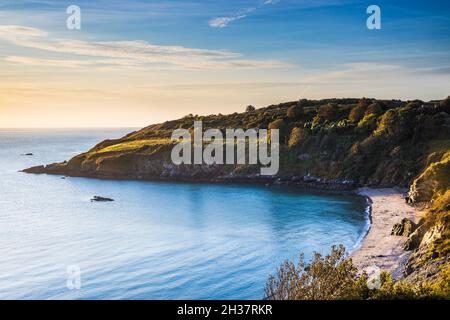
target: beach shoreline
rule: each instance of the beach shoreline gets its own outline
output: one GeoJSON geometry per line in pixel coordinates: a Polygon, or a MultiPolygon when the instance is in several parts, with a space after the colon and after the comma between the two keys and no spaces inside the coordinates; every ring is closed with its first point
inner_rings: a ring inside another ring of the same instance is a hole
{"type": "Polygon", "coordinates": [[[403,197],[404,190],[397,188],[359,188],[356,193],[369,199],[368,205],[369,209],[368,216],[370,220],[370,226],[364,237],[355,249],[350,255],[354,264],[360,271],[370,267],[377,267],[384,271],[390,272],[395,279],[401,278],[403,273],[404,267],[408,259],[410,252],[403,250],[403,245],[408,237],[391,235],[391,231],[394,224],[399,222],[404,218],[410,219],[414,222],[418,221],[420,213],[406,203],[403,197]]]}

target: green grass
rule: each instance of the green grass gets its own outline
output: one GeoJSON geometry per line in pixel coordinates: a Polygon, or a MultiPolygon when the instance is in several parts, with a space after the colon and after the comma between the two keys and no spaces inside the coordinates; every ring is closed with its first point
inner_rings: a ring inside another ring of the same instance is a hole
{"type": "Polygon", "coordinates": [[[172,143],[170,139],[164,138],[154,138],[156,139],[151,139],[137,140],[125,142],[113,145],[102,149],[97,151],[97,153],[102,153],[117,152],[137,150],[142,148],[146,146],[153,146],[170,144],[172,143]]]}

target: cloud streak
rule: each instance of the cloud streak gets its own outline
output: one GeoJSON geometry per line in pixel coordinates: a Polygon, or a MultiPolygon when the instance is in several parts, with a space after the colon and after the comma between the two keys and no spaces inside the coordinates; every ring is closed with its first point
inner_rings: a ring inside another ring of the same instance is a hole
{"type": "Polygon", "coordinates": [[[65,67],[105,66],[105,65],[122,67],[147,68],[152,66],[187,69],[219,69],[242,68],[284,68],[292,65],[276,60],[250,60],[241,58],[241,54],[227,50],[215,50],[192,48],[174,45],[155,45],[142,40],[126,41],[93,41],[66,39],[51,39],[46,31],[34,28],[19,26],[0,26],[0,38],[12,42],[16,45],[25,48],[33,49],[55,54],[64,54],[64,59],[60,60],[56,59],[39,58],[20,56],[9,56],[5,60],[12,63],[18,63],[27,65],[65,67]],[[68,60],[67,55],[75,56],[68,60]]]}
{"type": "Polygon", "coordinates": [[[272,0],[266,0],[257,6],[248,8],[241,9],[236,13],[232,15],[219,17],[214,18],[209,20],[208,23],[210,27],[219,28],[224,28],[228,26],[232,22],[246,18],[249,14],[263,7],[274,3],[276,1],[272,0]]]}
{"type": "Polygon", "coordinates": [[[46,32],[42,30],[30,27],[15,25],[0,25],[0,36],[1,38],[5,38],[12,39],[16,37],[42,37],[47,36],[47,32],[46,32]]]}

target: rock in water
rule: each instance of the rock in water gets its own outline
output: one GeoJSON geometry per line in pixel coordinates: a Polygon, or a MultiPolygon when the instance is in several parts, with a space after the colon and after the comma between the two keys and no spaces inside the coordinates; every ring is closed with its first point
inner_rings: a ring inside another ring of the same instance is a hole
{"type": "Polygon", "coordinates": [[[109,202],[114,201],[114,199],[105,197],[98,196],[94,196],[91,200],[91,202],[109,202]]]}

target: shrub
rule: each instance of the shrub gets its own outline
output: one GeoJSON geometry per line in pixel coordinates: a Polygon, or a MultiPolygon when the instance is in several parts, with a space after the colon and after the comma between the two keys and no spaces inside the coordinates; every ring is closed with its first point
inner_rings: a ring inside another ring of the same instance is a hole
{"type": "Polygon", "coordinates": [[[370,115],[363,116],[365,117],[357,123],[359,124],[356,126],[360,129],[367,129],[367,131],[371,131],[372,130],[376,127],[377,123],[377,119],[376,115],[372,114],[368,114],[370,115]]]}
{"type": "Polygon", "coordinates": [[[350,122],[357,123],[363,118],[367,108],[367,106],[358,104],[358,105],[353,108],[350,113],[348,118],[350,122]]]}
{"type": "Polygon", "coordinates": [[[440,106],[445,110],[449,111],[450,109],[450,96],[448,96],[448,97],[440,102],[440,106]]]}
{"type": "Polygon", "coordinates": [[[413,283],[405,280],[395,281],[389,273],[385,272],[381,272],[380,279],[381,285],[379,289],[371,291],[369,298],[373,300],[397,300],[428,299],[432,298],[437,299],[450,299],[450,266],[443,266],[439,277],[435,281],[425,280],[417,281],[413,283]]]}
{"type": "Polygon", "coordinates": [[[288,127],[284,120],[282,119],[277,119],[269,124],[268,129],[272,130],[273,129],[278,129],[279,131],[280,136],[280,140],[286,142],[288,134],[288,127]]]}
{"type": "Polygon", "coordinates": [[[414,101],[409,101],[405,106],[406,109],[413,109],[421,107],[423,105],[423,101],[417,100],[412,100],[414,101]]]}
{"type": "Polygon", "coordinates": [[[390,135],[395,135],[395,133],[399,116],[397,110],[391,109],[393,110],[389,110],[380,118],[380,122],[378,126],[378,127],[374,133],[377,135],[383,134],[390,135]]]}
{"type": "Polygon", "coordinates": [[[408,107],[398,109],[393,109],[389,110],[383,114],[380,118],[377,129],[374,133],[376,135],[383,135],[392,138],[391,142],[396,141],[400,141],[412,138],[414,131],[415,127],[414,120],[411,116],[415,113],[408,107]]]}
{"type": "Polygon", "coordinates": [[[357,106],[361,107],[365,107],[366,108],[371,104],[371,100],[363,97],[363,98],[359,100],[357,106]]]}
{"type": "Polygon", "coordinates": [[[297,266],[293,262],[285,261],[280,267],[275,276],[271,276],[267,282],[265,292],[266,298],[276,300],[323,300],[346,299],[356,299],[363,296],[368,289],[365,284],[367,280],[367,275],[358,276],[357,270],[353,265],[352,261],[345,258],[345,249],[342,245],[338,247],[333,246],[329,255],[322,257],[319,253],[315,253],[311,263],[306,267],[303,255],[300,256],[297,266]]]}
{"type": "Polygon", "coordinates": [[[336,120],[336,118],[338,114],[338,107],[337,105],[333,103],[330,103],[319,107],[318,111],[317,116],[325,120],[332,121],[336,120]]]}
{"type": "Polygon", "coordinates": [[[282,130],[286,128],[286,124],[283,119],[277,119],[270,123],[268,127],[270,129],[277,129],[282,130]]]}
{"type": "Polygon", "coordinates": [[[405,280],[395,281],[388,272],[381,272],[379,278],[379,286],[372,289],[368,288],[369,278],[365,272],[359,272],[350,259],[346,258],[344,246],[332,246],[330,254],[322,257],[319,253],[315,253],[310,264],[306,265],[302,254],[297,265],[290,261],[285,261],[278,269],[275,275],[269,277],[265,290],[266,299],[277,300],[336,300],[347,299],[362,300],[389,299],[401,299],[450,298],[450,266],[444,265],[438,278],[433,281],[426,279],[419,279],[413,283],[405,280]]]}
{"type": "Polygon", "coordinates": [[[299,104],[291,106],[287,110],[287,117],[291,119],[296,119],[300,117],[303,113],[303,106],[302,108],[299,104]]]}
{"type": "Polygon", "coordinates": [[[289,147],[294,147],[299,145],[303,142],[305,141],[305,140],[308,136],[308,132],[306,129],[298,127],[294,127],[291,132],[290,137],[288,143],[289,147]]]}
{"type": "Polygon", "coordinates": [[[367,115],[374,114],[377,116],[383,114],[383,107],[380,103],[376,102],[371,104],[370,104],[367,108],[364,115],[366,116],[367,115]]]}
{"type": "Polygon", "coordinates": [[[247,112],[251,112],[256,110],[254,106],[250,105],[248,105],[245,110],[247,112]]]}

